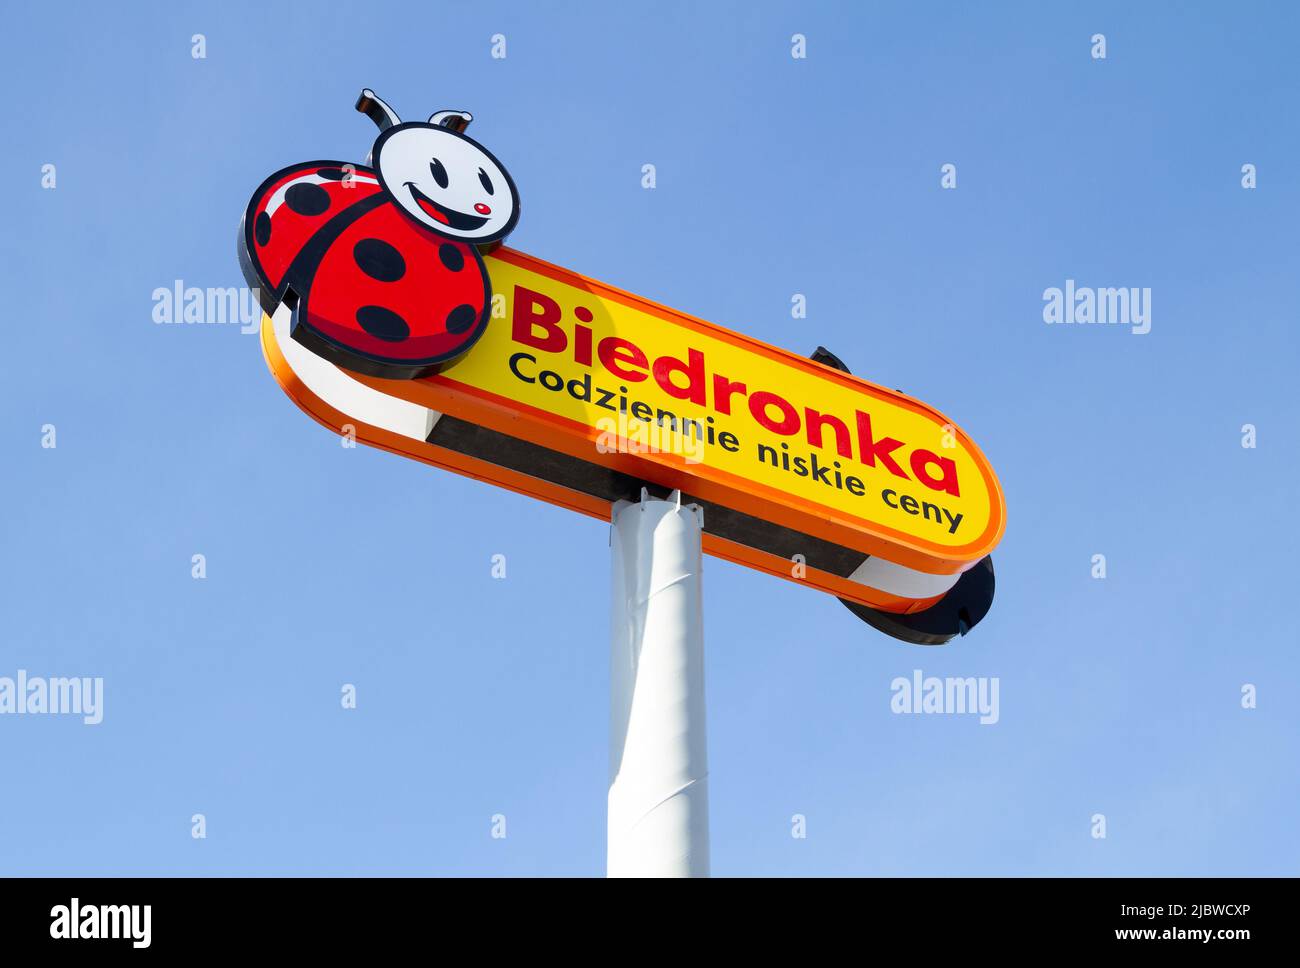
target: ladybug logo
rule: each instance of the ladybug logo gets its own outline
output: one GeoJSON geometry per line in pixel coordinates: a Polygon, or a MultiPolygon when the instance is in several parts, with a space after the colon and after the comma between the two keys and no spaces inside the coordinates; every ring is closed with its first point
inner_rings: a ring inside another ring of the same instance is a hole
{"type": "Polygon", "coordinates": [[[478,247],[498,244],[518,223],[519,199],[513,180],[495,156],[463,133],[473,117],[462,111],[440,111],[424,122],[404,122],[368,88],[355,105],[381,129],[365,165],[328,161],[305,162],[275,172],[257,188],[244,214],[239,235],[239,261],[248,284],[258,289],[263,308],[270,314],[283,304],[293,309],[292,335],[299,343],[341,367],[372,376],[407,380],[434,374],[472,347],[487,326],[491,307],[490,281],[478,247]]]}

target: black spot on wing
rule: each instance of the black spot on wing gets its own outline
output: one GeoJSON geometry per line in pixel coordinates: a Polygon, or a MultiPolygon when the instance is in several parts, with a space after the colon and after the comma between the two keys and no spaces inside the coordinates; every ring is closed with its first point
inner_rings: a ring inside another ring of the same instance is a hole
{"type": "Polygon", "coordinates": [[[465,332],[473,326],[478,318],[478,314],[473,307],[467,304],[461,304],[449,313],[446,320],[446,328],[449,333],[458,334],[465,332]]]}
{"type": "Polygon", "coordinates": [[[399,342],[406,339],[410,332],[409,326],[403,318],[395,312],[382,306],[368,305],[359,308],[356,313],[357,321],[366,332],[379,339],[389,342],[399,342]]]}
{"type": "Polygon", "coordinates": [[[365,238],[356,243],[353,252],[354,258],[360,269],[372,278],[382,282],[395,282],[402,278],[406,270],[405,260],[397,249],[389,243],[377,238],[365,238]]]}
{"type": "Polygon", "coordinates": [[[330,199],[327,191],[317,184],[304,182],[289,187],[286,192],[285,200],[291,210],[302,216],[317,216],[322,214],[330,208],[330,199]]]}
{"type": "Polygon", "coordinates": [[[444,242],[439,248],[439,256],[442,263],[447,269],[453,272],[459,272],[464,266],[464,257],[461,251],[456,246],[448,242],[444,242]]]}

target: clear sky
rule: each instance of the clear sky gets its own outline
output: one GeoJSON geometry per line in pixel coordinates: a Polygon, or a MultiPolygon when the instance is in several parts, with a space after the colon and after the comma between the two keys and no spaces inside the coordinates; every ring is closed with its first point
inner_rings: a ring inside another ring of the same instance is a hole
{"type": "Polygon", "coordinates": [[[215,4],[20,4],[7,11],[0,52],[6,102],[1,282],[5,303],[0,544],[0,676],[103,676],[104,722],[60,716],[0,715],[0,874],[600,874],[604,871],[608,682],[608,525],[378,451],[345,448],[286,399],[240,326],[154,323],[155,288],[240,286],[235,230],[251,191],[275,168],[316,157],[363,161],[376,133],[352,102],[369,85],[407,117],[467,107],[475,135],[511,168],[523,199],[514,247],[802,354],[822,343],[868,379],[914,394],[959,420],[997,468],[1009,511],[992,614],[968,637],[941,649],[904,646],[865,627],[832,598],[710,558],[704,571],[713,866],[715,874],[1300,874],[1300,632],[1287,609],[1297,594],[1297,284],[1300,162],[1294,4],[637,4],[613,13],[590,4],[215,4]],[[917,668],[927,675],[999,677],[1000,720],[891,714],[891,681],[917,668]],[[1151,288],[1151,329],[1045,324],[1043,291],[1078,286],[1151,288]],[[791,318],[791,294],[807,295],[807,319],[791,318]],[[357,709],[340,708],[343,683],[356,685],[357,709]],[[792,34],[807,36],[806,59],[791,58],[792,34]],[[491,578],[494,554],[507,556],[507,579],[491,578]],[[1257,189],[1242,188],[1242,165],[1256,165],[1257,189]],[[939,187],[947,163],[957,166],[957,189],[939,187]],[[657,188],[640,187],[645,163],[657,166],[657,188]],[[1093,33],[1106,35],[1106,59],[1091,57],[1093,33]],[[207,578],[191,578],[192,555],[206,556],[207,578]]]}

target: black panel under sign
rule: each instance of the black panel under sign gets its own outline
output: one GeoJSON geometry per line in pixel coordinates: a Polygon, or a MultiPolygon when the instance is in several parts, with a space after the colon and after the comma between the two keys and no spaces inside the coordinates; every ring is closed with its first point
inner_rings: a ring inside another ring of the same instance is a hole
{"type": "MultiPolygon", "coordinates": [[[[428,438],[429,443],[607,501],[639,500],[644,481],[581,459],[443,414],[436,423],[428,438]]],[[[863,553],[789,529],[685,493],[682,500],[703,507],[705,532],[789,560],[801,553],[807,566],[846,578],[868,558],[863,553]]]]}

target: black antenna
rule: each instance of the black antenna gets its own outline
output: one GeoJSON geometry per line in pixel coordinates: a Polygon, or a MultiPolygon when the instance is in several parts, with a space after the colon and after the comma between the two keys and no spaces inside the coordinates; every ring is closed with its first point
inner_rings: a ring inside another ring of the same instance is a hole
{"type": "Polygon", "coordinates": [[[371,90],[367,88],[362,90],[356,103],[355,107],[357,111],[366,114],[377,126],[381,132],[401,123],[400,118],[390,107],[371,90]]]}
{"type": "Polygon", "coordinates": [[[440,126],[459,133],[463,132],[474,119],[468,111],[460,110],[444,110],[433,114],[428,118],[428,123],[440,126]]]}

